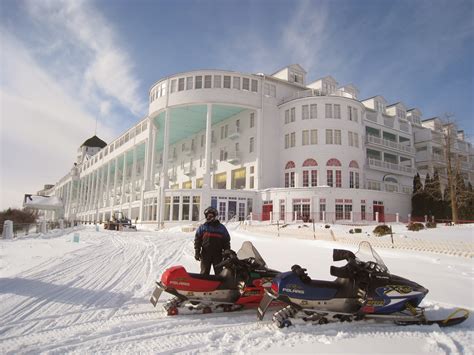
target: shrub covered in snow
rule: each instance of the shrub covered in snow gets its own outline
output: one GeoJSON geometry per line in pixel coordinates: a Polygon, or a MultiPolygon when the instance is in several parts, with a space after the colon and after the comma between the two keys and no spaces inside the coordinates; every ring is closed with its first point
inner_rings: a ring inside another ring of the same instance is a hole
{"type": "Polygon", "coordinates": [[[437,226],[436,222],[427,222],[425,225],[426,228],[436,228],[437,226]]]}
{"type": "Polygon", "coordinates": [[[412,222],[407,225],[407,229],[411,231],[417,231],[422,230],[424,229],[424,225],[422,223],[416,222],[412,222]]]}
{"type": "Polygon", "coordinates": [[[390,234],[390,227],[387,225],[378,225],[373,231],[373,233],[377,236],[381,236],[385,235],[390,234]]]}

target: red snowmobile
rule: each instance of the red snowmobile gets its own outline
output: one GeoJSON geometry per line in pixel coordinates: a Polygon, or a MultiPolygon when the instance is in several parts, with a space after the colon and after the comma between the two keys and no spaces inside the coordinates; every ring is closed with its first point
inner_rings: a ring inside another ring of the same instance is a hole
{"type": "Polygon", "coordinates": [[[245,241],[237,253],[231,250],[224,252],[222,262],[217,266],[224,269],[217,275],[205,275],[187,272],[183,266],[175,266],[168,269],[162,274],[161,281],[156,281],[156,287],[150,299],[154,307],[163,291],[167,292],[175,296],[166,302],[163,306],[169,316],[181,313],[210,313],[216,311],[230,312],[241,309],[245,306],[257,307],[264,295],[265,288],[271,287],[272,279],[281,272],[268,268],[265,262],[251,242],[245,241]]]}

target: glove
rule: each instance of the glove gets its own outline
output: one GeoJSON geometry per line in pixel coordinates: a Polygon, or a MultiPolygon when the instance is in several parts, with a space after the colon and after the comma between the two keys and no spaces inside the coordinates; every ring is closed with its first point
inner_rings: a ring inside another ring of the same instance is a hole
{"type": "Polygon", "coordinates": [[[195,253],[195,259],[196,261],[200,261],[201,259],[201,253],[197,251],[195,253]]]}

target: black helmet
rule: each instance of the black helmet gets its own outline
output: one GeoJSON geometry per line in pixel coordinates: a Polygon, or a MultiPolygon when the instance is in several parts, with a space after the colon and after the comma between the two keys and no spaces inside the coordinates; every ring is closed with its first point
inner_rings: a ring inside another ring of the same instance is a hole
{"type": "Polygon", "coordinates": [[[219,214],[219,213],[217,209],[211,206],[207,208],[204,211],[204,215],[206,218],[208,214],[213,214],[216,218],[219,214]]]}

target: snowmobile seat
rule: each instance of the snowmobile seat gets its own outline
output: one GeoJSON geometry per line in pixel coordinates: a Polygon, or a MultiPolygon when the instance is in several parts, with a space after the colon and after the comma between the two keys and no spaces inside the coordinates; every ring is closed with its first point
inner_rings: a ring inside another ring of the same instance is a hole
{"type": "Polygon", "coordinates": [[[207,280],[212,281],[216,281],[220,282],[224,281],[224,277],[223,277],[220,275],[208,275],[193,273],[189,273],[189,276],[195,279],[207,280]]]}

